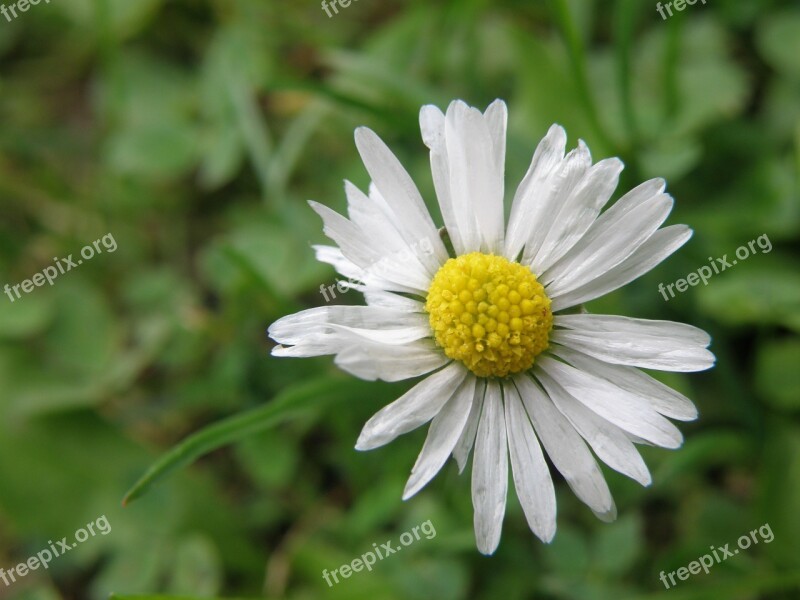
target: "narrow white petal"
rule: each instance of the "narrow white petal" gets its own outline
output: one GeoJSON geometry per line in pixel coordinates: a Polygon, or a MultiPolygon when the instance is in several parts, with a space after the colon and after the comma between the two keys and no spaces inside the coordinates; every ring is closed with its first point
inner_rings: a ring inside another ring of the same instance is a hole
{"type": "MultiPolygon", "coordinates": [[[[431,281],[431,276],[419,263],[409,250],[408,258],[401,252],[387,252],[357,225],[324,205],[311,201],[308,204],[320,215],[324,223],[324,233],[337,244],[346,258],[363,270],[366,276],[372,275],[412,288],[418,293],[426,293],[431,281]]],[[[424,259],[425,253],[420,253],[419,258],[424,259]]]]}
{"type": "Polygon", "coordinates": [[[554,217],[567,200],[573,193],[591,165],[591,156],[586,145],[580,140],[578,147],[567,154],[562,162],[543,185],[543,193],[541,197],[538,211],[529,236],[526,242],[521,262],[530,265],[534,262],[539,253],[543,243],[551,229],[555,224],[554,217]]]}
{"type": "Polygon", "coordinates": [[[417,295],[421,294],[418,288],[408,286],[386,280],[361,268],[345,257],[338,247],[323,245],[314,245],[315,254],[318,261],[332,265],[338,273],[344,276],[348,280],[338,280],[333,284],[324,284],[320,286],[320,293],[325,301],[329,302],[336,297],[336,289],[339,285],[366,293],[367,289],[377,292],[399,292],[417,295]]]}
{"type": "Polygon", "coordinates": [[[282,346],[273,347],[272,354],[276,356],[303,357],[336,354],[335,363],[348,372],[367,380],[382,379],[388,381],[396,381],[425,374],[447,363],[448,359],[430,338],[430,331],[425,314],[372,306],[324,306],[306,310],[281,318],[270,326],[269,335],[282,346]]]}
{"type": "Polygon", "coordinates": [[[488,380],[483,410],[476,437],[472,476],[472,499],[474,511],[474,525],[477,546],[480,552],[486,555],[492,554],[499,544],[506,504],[508,480],[508,461],[505,419],[501,389],[497,382],[488,380]]]}
{"type": "Polygon", "coordinates": [[[555,326],[576,330],[582,333],[614,334],[636,337],[658,337],[672,339],[675,344],[694,345],[699,345],[704,348],[710,344],[711,340],[710,335],[700,328],[683,323],[663,320],[651,320],[634,318],[622,316],[584,313],[585,314],[560,315],[555,317],[555,326]]]}
{"type": "Polygon", "coordinates": [[[503,190],[504,181],[503,172],[497,168],[492,138],[484,116],[479,110],[469,107],[461,101],[454,101],[450,105],[445,116],[445,141],[450,172],[450,193],[454,208],[468,251],[480,251],[498,253],[502,251],[504,231],[503,190]]]}
{"type": "Polygon", "coordinates": [[[382,331],[389,329],[423,326],[426,322],[425,315],[395,311],[390,309],[364,306],[322,306],[305,310],[282,317],[269,326],[268,333],[276,342],[283,344],[295,344],[311,336],[326,332],[333,333],[332,325],[361,329],[371,329],[382,331]]]}
{"type": "Polygon", "coordinates": [[[425,339],[400,346],[389,346],[373,343],[357,343],[339,344],[334,363],[343,370],[359,378],[370,381],[379,380],[394,382],[421,376],[431,372],[447,364],[449,360],[431,339],[425,339]]]}
{"type": "Polygon", "coordinates": [[[586,504],[602,520],[613,520],[616,516],[616,508],[608,486],[597,463],[581,437],[569,421],[561,414],[542,390],[527,374],[521,374],[514,378],[524,405],[539,438],[550,459],[579,499],[586,504]]]}
{"type": "Polygon", "coordinates": [[[420,301],[397,294],[388,292],[381,290],[368,288],[364,292],[364,296],[367,303],[370,306],[389,309],[404,312],[420,313],[424,312],[424,303],[420,301]]]}
{"type": "Polygon", "coordinates": [[[383,408],[366,423],[357,441],[356,450],[367,450],[379,447],[390,442],[400,435],[410,431],[429,421],[437,414],[452,395],[454,391],[467,376],[468,372],[461,363],[453,362],[442,370],[430,375],[397,400],[383,408]]]}
{"type": "Polygon", "coordinates": [[[549,357],[537,357],[535,374],[543,372],[557,382],[568,393],[598,415],[622,429],[662,447],[675,448],[680,446],[683,438],[679,430],[668,420],[653,409],[646,400],[617,386],[612,383],[549,357]]]}
{"type": "Polygon", "coordinates": [[[570,347],[609,363],[672,371],[690,372],[708,369],[714,364],[714,355],[706,349],[711,339],[704,331],[690,325],[665,321],[653,321],[617,316],[584,314],[580,315],[556,316],[554,325],[571,329],[557,329],[552,332],[551,341],[570,347]]]}
{"type": "Polygon", "coordinates": [[[363,126],[355,130],[356,145],[367,170],[380,193],[396,217],[395,225],[407,243],[412,246],[418,246],[422,243],[433,249],[432,255],[423,254],[419,256],[431,273],[435,273],[441,264],[447,260],[448,256],[437,230],[420,194],[412,179],[392,152],[374,132],[363,126]]]}
{"type": "Polygon", "coordinates": [[[548,233],[530,266],[535,273],[543,273],[576,244],[594,222],[616,188],[623,165],[618,158],[602,160],[590,168],[552,218],[552,224],[548,233]]]}
{"type": "Polygon", "coordinates": [[[541,280],[547,284],[548,294],[554,296],[569,292],[595,279],[619,264],[634,253],[657,229],[666,218],[673,207],[673,200],[669,195],[661,193],[636,204],[629,200],[622,199],[599,217],[580,240],[552,267],[543,274],[541,280]]]}
{"type": "Polygon", "coordinates": [[[532,229],[537,219],[543,218],[543,202],[548,192],[547,182],[564,158],[566,142],[566,133],[560,125],[552,125],[547,134],[538,145],[526,174],[515,193],[506,234],[505,249],[505,256],[511,260],[516,260],[529,238],[532,229]]]}
{"type": "Polygon", "coordinates": [[[468,419],[459,439],[453,451],[453,456],[456,461],[458,466],[459,474],[463,472],[474,443],[482,410],[486,388],[484,379],[482,379],[477,382],[468,419]]]}
{"type": "Polygon", "coordinates": [[[400,251],[408,247],[408,246],[387,212],[386,207],[379,201],[364,194],[357,186],[346,180],[345,185],[345,193],[348,200],[348,213],[350,220],[372,239],[380,240],[381,249],[390,252],[400,251]]]}
{"type": "Polygon", "coordinates": [[[403,500],[410,498],[426,485],[439,471],[453,450],[463,430],[469,416],[475,392],[477,378],[468,376],[459,388],[433,420],[430,426],[426,440],[411,473],[403,494],[403,500]]]}
{"type": "Polygon", "coordinates": [[[488,126],[494,149],[494,165],[496,170],[502,175],[505,170],[505,160],[508,112],[504,100],[496,99],[487,108],[484,117],[488,126]]]}
{"type": "Polygon", "coordinates": [[[503,386],[505,398],[505,416],[508,435],[508,444],[514,482],[516,491],[530,528],[536,536],[546,543],[551,542],[556,530],[556,503],[555,492],[551,476],[533,427],[523,405],[516,388],[512,383],[503,386]]]}
{"type": "Polygon", "coordinates": [[[363,269],[355,264],[344,256],[338,247],[326,245],[313,245],[312,247],[315,252],[315,256],[318,261],[332,265],[338,273],[350,279],[361,281],[364,274],[363,269]]]}
{"type": "Polygon", "coordinates": [[[615,470],[637,481],[644,486],[649,485],[652,481],[649,471],[638,451],[622,430],[599,416],[570,395],[563,388],[544,372],[538,370],[537,377],[557,407],[589,444],[600,459],[615,470]]]}
{"type": "MultiPolygon", "coordinates": [[[[430,158],[432,177],[444,223],[455,252],[459,255],[467,253],[469,241],[464,239],[459,222],[459,217],[454,206],[450,190],[450,169],[445,140],[445,116],[437,106],[427,105],[420,110],[420,127],[424,143],[430,150],[430,158]]],[[[472,228],[468,228],[467,235],[469,235],[472,228]]]]}
{"type": "Polygon", "coordinates": [[[658,230],[630,256],[615,267],[589,282],[567,293],[551,295],[553,312],[560,311],[585,302],[598,298],[619,288],[647,273],[682,246],[690,239],[692,232],[686,225],[673,225],[658,230]]]}
{"type": "Polygon", "coordinates": [[[645,398],[656,411],[670,418],[685,421],[690,421],[697,418],[697,409],[690,399],[636,368],[610,364],[567,347],[555,345],[551,349],[552,353],[564,359],[575,367],[607,380],[632,393],[645,398]]]}

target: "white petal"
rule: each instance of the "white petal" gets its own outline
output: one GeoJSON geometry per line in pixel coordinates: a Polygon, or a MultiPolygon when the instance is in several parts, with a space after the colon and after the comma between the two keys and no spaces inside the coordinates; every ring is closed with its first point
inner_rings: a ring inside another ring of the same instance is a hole
{"type": "Polygon", "coordinates": [[[326,245],[312,245],[315,252],[315,256],[318,261],[332,265],[338,273],[350,279],[361,281],[365,271],[344,256],[338,247],[326,245]]]}
{"type": "Polygon", "coordinates": [[[423,253],[420,257],[430,272],[435,273],[441,265],[448,259],[447,252],[424,202],[412,179],[391,151],[375,133],[364,127],[358,127],[355,132],[356,145],[367,170],[375,185],[395,216],[395,225],[405,241],[413,247],[423,244],[434,251],[429,255],[423,253]]]}
{"type": "Polygon", "coordinates": [[[602,160],[590,168],[552,218],[552,224],[535,258],[531,263],[532,270],[536,273],[543,273],[567,252],[586,232],[599,215],[600,211],[610,198],[617,185],[623,164],[618,158],[602,160]]]}
{"type": "Polygon", "coordinates": [[[603,378],[634,394],[638,395],[646,399],[655,410],[667,417],[684,421],[690,421],[696,419],[698,414],[695,406],[688,398],[636,368],[609,364],[567,347],[555,345],[551,349],[552,353],[562,358],[577,368],[603,378]]]}
{"type": "Polygon", "coordinates": [[[689,325],[667,321],[654,321],[617,316],[583,314],[555,316],[554,324],[561,327],[569,327],[569,330],[557,329],[552,332],[550,341],[570,347],[610,363],[663,370],[689,372],[709,369],[714,363],[714,355],[706,349],[711,339],[703,330],[689,325]]]}
{"type": "Polygon", "coordinates": [[[364,292],[365,299],[368,305],[376,307],[387,308],[395,311],[420,313],[424,312],[424,304],[420,301],[397,294],[388,292],[382,290],[367,288],[364,292]]]}
{"type": "Polygon", "coordinates": [[[547,182],[564,158],[566,142],[566,133],[560,125],[552,125],[547,134],[538,145],[528,170],[517,190],[513,201],[506,234],[505,255],[509,260],[516,260],[529,238],[535,222],[542,217],[544,199],[548,192],[547,182]]]}
{"type": "Polygon", "coordinates": [[[547,543],[551,541],[556,531],[556,498],[551,476],[533,427],[523,406],[516,387],[512,384],[508,384],[504,386],[505,402],[505,415],[508,437],[508,444],[513,475],[516,491],[530,528],[541,540],[547,543]]]}
{"type": "Polygon", "coordinates": [[[401,346],[389,346],[373,343],[350,343],[340,347],[334,360],[335,364],[345,371],[362,379],[371,381],[380,380],[391,382],[399,381],[424,375],[446,364],[450,361],[431,339],[424,339],[401,346]]]}
{"type": "Polygon", "coordinates": [[[597,377],[549,357],[537,357],[535,373],[543,372],[552,378],[567,392],[595,413],[617,426],[656,445],[668,448],[678,448],[682,442],[682,436],[679,430],[669,421],[657,412],[642,398],[630,393],[608,381],[597,377]]]}
{"type": "Polygon", "coordinates": [[[658,193],[640,202],[640,194],[630,193],[615,204],[598,218],[581,239],[554,265],[544,273],[541,278],[547,285],[548,295],[552,297],[569,292],[597,278],[633,254],[656,230],[667,217],[673,206],[673,200],[668,194],[658,193]]]}
{"type": "Polygon", "coordinates": [[[358,226],[372,240],[379,240],[381,249],[390,252],[400,251],[408,247],[392,220],[392,216],[382,197],[369,197],[356,186],[346,179],[345,184],[345,191],[348,202],[348,213],[350,220],[358,226]]]}
{"type": "Polygon", "coordinates": [[[476,386],[476,378],[468,376],[459,388],[433,420],[430,426],[426,440],[411,473],[403,494],[403,500],[410,498],[426,485],[439,471],[454,448],[464,428],[470,413],[476,386]]]}
{"type": "Polygon", "coordinates": [[[269,326],[268,333],[276,342],[283,344],[296,344],[321,333],[333,334],[342,329],[335,329],[336,326],[380,332],[395,329],[424,326],[426,322],[426,315],[401,312],[389,309],[363,306],[324,306],[308,309],[282,317],[269,326]]]}
{"type": "Polygon", "coordinates": [[[616,517],[616,508],[608,486],[597,463],[583,440],[571,424],[556,408],[552,402],[533,380],[525,373],[514,378],[524,405],[543,446],[554,465],[563,476],[577,497],[586,504],[599,518],[611,521],[616,517]]]}
{"type": "Polygon", "coordinates": [[[502,252],[504,232],[503,188],[504,182],[503,171],[498,169],[492,137],[485,119],[482,113],[460,101],[454,101],[450,105],[445,116],[445,141],[450,172],[450,193],[457,219],[469,251],[483,251],[497,254],[502,252]]]}
{"type": "Polygon", "coordinates": [[[673,225],[658,230],[630,256],[615,267],[591,281],[567,293],[551,296],[552,304],[551,308],[553,312],[563,310],[584,302],[600,297],[625,285],[651,270],[687,242],[692,235],[692,231],[685,225],[673,225]]]}
{"type": "Polygon", "coordinates": [[[453,455],[458,465],[459,475],[463,472],[474,443],[482,410],[486,388],[484,379],[477,381],[468,420],[453,451],[453,455]]]}
{"type": "Polygon", "coordinates": [[[320,292],[326,301],[331,301],[326,295],[330,294],[335,297],[335,288],[339,285],[366,293],[367,289],[377,292],[400,292],[410,294],[420,295],[420,291],[416,288],[407,286],[386,280],[373,273],[369,273],[345,257],[338,247],[323,245],[312,245],[315,252],[316,259],[321,262],[331,264],[339,274],[343,275],[348,280],[339,280],[334,284],[327,285],[323,284],[320,288],[320,292]],[[365,282],[363,285],[357,282],[365,282]]]}
{"type": "Polygon", "coordinates": [[[566,416],[580,434],[589,444],[600,459],[612,468],[646,486],[652,482],[649,471],[642,458],[624,431],[600,417],[573,397],[543,371],[537,371],[537,377],[561,413],[566,416]]]}
{"type": "Polygon", "coordinates": [[[496,381],[488,380],[483,410],[476,437],[472,476],[472,499],[474,511],[474,524],[477,547],[482,554],[489,555],[493,553],[499,544],[506,504],[508,480],[508,461],[505,419],[500,385],[496,381]]]}
{"type": "Polygon", "coordinates": [[[529,237],[526,241],[521,263],[530,265],[534,262],[550,230],[554,225],[554,217],[577,187],[591,165],[591,156],[587,146],[580,140],[578,147],[567,154],[557,169],[553,172],[544,185],[543,193],[529,237]]]}
{"type": "MultiPolygon", "coordinates": [[[[313,201],[309,201],[309,205],[322,217],[324,224],[324,233],[338,245],[344,256],[364,271],[365,275],[374,275],[383,279],[412,288],[419,293],[425,294],[430,286],[431,276],[416,260],[401,260],[399,256],[386,252],[357,225],[329,208],[313,201]]],[[[425,255],[420,253],[419,258],[424,259],[425,255]]]]}
{"type": "Polygon", "coordinates": [[[425,374],[445,364],[449,361],[429,336],[430,332],[425,314],[379,307],[349,306],[328,306],[310,309],[281,318],[270,326],[269,333],[274,340],[283,345],[274,347],[271,353],[276,356],[301,357],[336,354],[335,363],[345,370],[363,379],[396,381],[425,374]]]}
{"type": "Polygon", "coordinates": [[[500,99],[495,99],[487,108],[484,115],[491,137],[494,150],[494,165],[496,170],[503,176],[505,169],[506,137],[507,133],[507,122],[508,116],[507,107],[504,101],[500,99]]]}
{"type": "Polygon", "coordinates": [[[366,423],[357,441],[356,450],[367,450],[379,447],[390,442],[400,435],[410,431],[429,421],[437,414],[452,395],[454,391],[467,376],[468,372],[461,363],[454,362],[441,370],[431,375],[416,385],[397,400],[383,408],[366,423]]]}
{"type": "Polygon", "coordinates": [[[463,212],[459,215],[454,207],[450,189],[450,169],[445,140],[445,116],[436,106],[426,105],[420,109],[420,125],[423,141],[430,150],[430,157],[432,177],[442,215],[450,240],[457,255],[465,254],[470,243],[470,236],[476,235],[476,225],[470,220],[465,221],[466,231],[462,233],[458,217],[465,218],[463,212]]]}

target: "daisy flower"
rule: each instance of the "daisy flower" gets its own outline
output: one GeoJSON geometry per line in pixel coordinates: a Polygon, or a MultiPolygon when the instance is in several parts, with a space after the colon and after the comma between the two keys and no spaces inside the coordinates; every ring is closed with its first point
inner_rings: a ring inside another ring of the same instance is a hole
{"type": "Polygon", "coordinates": [[[645,486],[651,484],[650,472],[633,444],[642,443],[677,449],[683,436],[669,419],[689,421],[698,415],[691,401],[639,369],[696,372],[713,366],[709,335],[696,327],[675,322],[586,313],[580,305],[620,288],[655,267],[690,239],[692,231],[685,225],[662,226],[674,203],[660,178],[638,185],[602,213],[618,183],[623,163],[615,157],[594,163],[584,141],[567,153],[565,129],[554,124],[536,149],[526,175],[515,192],[507,224],[504,215],[504,183],[507,107],[498,99],[482,113],[458,100],[443,113],[433,105],[420,109],[421,137],[430,151],[431,170],[445,228],[438,230],[413,180],[376,133],[364,127],[355,130],[355,143],[372,181],[368,195],[346,181],[349,219],[316,202],[309,203],[324,221],[324,232],[337,245],[314,247],[319,260],[331,264],[365,295],[366,306],[321,306],[281,318],[269,328],[276,356],[304,357],[333,354],[338,367],[362,379],[392,381],[427,376],[368,420],[356,443],[357,450],[373,450],[430,421],[427,437],[402,495],[407,500],[427,484],[452,454],[462,472],[473,449],[472,496],[477,547],[483,554],[493,554],[499,543],[507,496],[509,463],[518,498],[532,533],[549,543],[556,531],[556,496],[545,453],[575,493],[602,521],[616,518],[616,506],[596,459],[645,486]]]}

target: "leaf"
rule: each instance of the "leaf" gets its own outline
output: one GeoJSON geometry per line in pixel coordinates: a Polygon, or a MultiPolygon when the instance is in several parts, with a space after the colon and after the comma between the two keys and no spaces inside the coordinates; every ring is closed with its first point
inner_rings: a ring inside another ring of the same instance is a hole
{"type": "Polygon", "coordinates": [[[40,332],[46,327],[53,317],[54,309],[54,304],[50,295],[31,295],[31,296],[15,300],[13,307],[4,307],[0,314],[0,338],[15,339],[24,338],[40,332]]]}
{"type": "Polygon", "coordinates": [[[169,451],[153,464],[128,492],[123,499],[123,506],[128,504],[148,491],[153,484],[175,470],[187,466],[200,457],[216,449],[299,416],[311,410],[317,410],[323,406],[354,397],[356,388],[362,387],[361,382],[330,377],[325,377],[311,382],[298,385],[282,392],[275,399],[263,406],[228,418],[211,425],[187,438],[169,451]]]}
{"type": "Polygon", "coordinates": [[[800,363],[800,340],[795,338],[783,340],[766,342],[760,349],[756,361],[756,387],[774,408],[789,410],[800,410],[800,371],[797,367],[800,363]]]}
{"type": "Polygon", "coordinates": [[[800,537],[800,521],[797,517],[797,508],[800,504],[800,428],[784,419],[772,421],[769,435],[765,441],[764,453],[760,471],[759,494],[763,522],[768,523],[774,534],[774,539],[761,550],[768,554],[774,564],[800,574],[800,555],[797,551],[797,541],[800,537]]]}
{"type": "MultiPolygon", "coordinates": [[[[184,596],[150,595],[124,595],[112,594],[108,600],[211,600],[206,596],[201,597],[193,596],[184,596]]],[[[259,600],[257,599],[231,598],[219,598],[216,600],[259,600]]]]}
{"type": "Polygon", "coordinates": [[[759,50],[767,63],[782,74],[796,77],[800,77],[800,11],[793,9],[780,12],[775,12],[762,21],[757,31],[756,39],[759,50]]]}
{"type": "Polygon", "coordinates": [[[621,517],[616,523],[600,529],[594,541],[594,564],[602,571],[610,575],[620,575],[630,568],[636,559],[642,552],[641,522],[637,514],[621,517]]]}
{"type": "Polygon", "coordinates": [[[180,591],[184,592],[188,591],[201,597],[210,597],[220,591],[222,576],[221,563],[218,550],[214,544],[207,536],[195,534],[181,540],[175,552],[176,563],[170,578],[169,590],[180,591]]]}
{"type": "Polygon", "coordinates": [[[699,308],[704,313],[722,323],[732,325],[757,324],[781,324],[800,332],[800,276],[789,262],[759,255],[750,257],[746,263],[735,266],[733,271],[720,273],[707,287],[699,287],[697,292],[699,308]]]}

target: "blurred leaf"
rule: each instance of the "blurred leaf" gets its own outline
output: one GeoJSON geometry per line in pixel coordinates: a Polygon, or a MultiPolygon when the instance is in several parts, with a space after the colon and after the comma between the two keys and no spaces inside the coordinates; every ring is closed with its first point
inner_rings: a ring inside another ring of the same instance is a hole
{"type": "Polygon", "coordinates": [[[102,105],[118,125],[107,141],[106,160],[113,169],[120,173],[144,178],[155,181],[161,181],[179,176],[194,166],[200,155],[201,135],[195,113],[197,109],[196,86],[194,79],[176,65],[141,54],[132,53],[119,62],[118,78],[123,84],[117,89],[113,81],[105,81],[101,96],[102,105]]]}
{"type": "Polygon", "coordinates": [[[604,573],[617,577],[621,575],[632,566],[637,557],[641,555],[642,550],[641,525],[638,515],[634,514],[624,516],[612,524],[599,530],[593,544],[594,565],[604,573]]]}
{"type": "Polygon", "coordinates": [[[699,476],[708,468],[715,465],[735,463],[743,460],[753,452],[752,441],[748,438],[732,431],[717,430],[704,432],[693,436],[686,440],[680,451],[670,455],[653,475],[654,487],[665,488],[671,485],[673,478],[683,475],[695,475],[699,476]]]}
{"type": "Polygon", "coordinates": [[[314,381],[299,384],[283,391],[265,406],[241,413],[215,423],[185,439],[164,455],[154,464],[147,471],[126,494],[122,504],[127,504],[146,493],[152,485],[175,470],[187,466],[203,455],[218,448],[311,411],[319,410],[330,404],[352,398],[363,382],[326,377],[314,381]]]}
{"type": "Polygon", "coordinates": [[[97,27],[98,15],[108,15],[108,22],[114,30],[109,33],[120,38],[126,38],[136,33],[149,19],[155,15],[163,0],[137,0],[137,2],[129,2],[125,0],[72,0],[66,3],[52,3],[74,20],[86,28],[97,27]]]}
{"type": "Polygon", "coordinates": [[[181,540],[175,553],[175,559],[176,563],[172,572],[169,589],[178,593],[187,593],[201,597],[211,597],[220,591],[222,575],[220,562],[217,549],[208,538],[198,535],[194,535],[181,540]]]}
{"type": "Polygon", "coordinates": [[[759,347],[759,351],[756,360],[756,386],[774,408],[793,411],[800,410],[800,354],[800,339],[794,338],[768,342],[759,347]]]}
{"type": "Polygon", "coordinates": [[[797,508],[800,504],[800,428],[794,423],[772,421],[771,433],[766,440],[762,470],[760,476],[760,502],[764,517],[770,526],[775,536],[772,542],[765,545],[764,549],[776,564],[792,568],[795,575],[800,575],[800,555],[796,551],[797,540],[800,539],[800,521],[797,517],[797,508]]]}
{"type": "Polygon", "coordinates": [[[719,322],[734,325],[755,324],[781,324],[800,332],[800,274],[776,261],[767,261],[762,255],[748,259],[759,264],[745,263],[719,275],[705,287],[698,288],[697,293],[700,310],[719,322]]]}
{"type": "Polygon", "coordinates": [[[552,542],[543,548],[543,553],[545,560],[551,568],[561,577],[569,579],[576,578],[580,579],[584,577],[589,565],[589,548],[586,540],[580,532],[569,527],[561,526],[552,542]]]}
{"type": "Polygon", "coordinates": [[[762,20],[759,25],[756,38],[759,49],[767,62],[776,70],[786,75],[800,78],[800,11],[792,9],[771,13],[762,20]]]}
{"type": "Polygon", "coordinates": [[[40,333],[53,317],[54,307],[51,295],[32,295],[17,299],[12,307],[5,307],[0,313],[0,338],[16,339],[28,337],[36,333],[40,333]]]}

